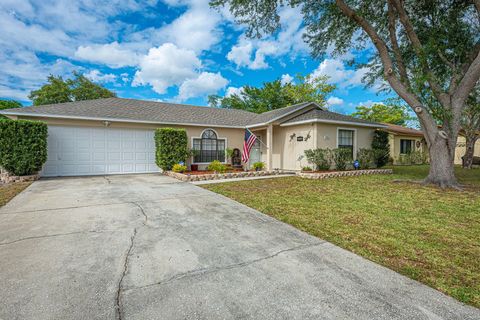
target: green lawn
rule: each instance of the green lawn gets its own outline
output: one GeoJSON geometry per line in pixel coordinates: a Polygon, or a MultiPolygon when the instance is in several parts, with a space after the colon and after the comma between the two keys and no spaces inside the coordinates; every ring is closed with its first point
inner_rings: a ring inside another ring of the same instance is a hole
{"type": "Polygon", "coordinates": [[[0,184],[0,207],[4,206],[7,203],[19,193],[29,186],[32,182],[16,182],[18,183],[14,183],[3,185],[0,184]]]}
{"type": "Polygon", "coordinates": [[[392,180],[407,179],[423,179],[428,173],[428,166],[394,167],[394,175],[359,176],[324,180],[310,180],[293,177],[204,185],[205,188],[229,197],[318,237],[326,240],[439,290],[469,304],[480,307],[480,169],[466,170],[457,167],[457,177],[466,186],[463,192],[443,190],[410,183],[399,183],[392,180]]]}

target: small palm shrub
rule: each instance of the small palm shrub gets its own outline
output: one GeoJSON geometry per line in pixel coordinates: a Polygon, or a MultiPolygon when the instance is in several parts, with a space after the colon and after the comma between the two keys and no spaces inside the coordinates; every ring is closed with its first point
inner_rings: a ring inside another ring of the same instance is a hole
{"type": "Polygon", "coordinates": [[[265,165],[263,162],[257,162],[253,163],[252,167],[257,171],[260,171],[264,169],[265,165]]]}
{"type": "Polygon", "coordinates": [[[173,171],[177,173],[182,173],[186,171],[187,171],[187,167],[185,165],[179,164],[175,164],[174,166],[173,164],[172,171],[173,171]]]}
{"type": "Polygon", "coordinates": [[[227,167],[227,166],[223,164],[219,161],[217,160],[215,160],[209,164],[207,168],[209,171],[213,171],[219,173],[223,173],[226,171],[227,167]]]}

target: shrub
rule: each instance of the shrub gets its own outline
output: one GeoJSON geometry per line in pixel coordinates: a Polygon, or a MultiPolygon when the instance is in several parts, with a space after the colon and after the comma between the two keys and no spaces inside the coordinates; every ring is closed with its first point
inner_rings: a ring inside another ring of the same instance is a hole
{"type": "Polygon", "coordinates": [[[185,165],[179,164],[175,164],[174,166],[173,164],[172,171],[179,173],[182,173],[186,171],[187,171],[187,167],[185,165]]]}
{"type": "Polygon", "coordinates": [[[329,149],[310,149],[305,151],[305,155],[309,163],[314,164],[317,170],[328,170],[331,168],[332,162],[332,151],[329,149]]]}
{"type": "Polygon", "coordinates": [[[371,168],[375,166],[375,151],[371,149],[361,148],[357,153],[357,159],[359,163],[361,169],[367,169],[371,168]]]}
{"type": "Polygon", "coordinates": [[[155,131],[156,159],[156,164],[163,170],[171,170],[174,164],[186,161],[190,153],[187,147],[187,134],[185,129],[160,128],[155,131]]]}
{"type": "Polygon", "coordinates": [[[0,166],[11,174],[18,175],[30,175],[39,172],[47,159],[47,144],[48,128],[46,124],[41,122],[22,120],[14,120],[0,119],[0,166]]]}
{"type": "Polygon", "coordinates": [[[226,171],[227,167],[219,161],[217,160],[215,160],[209,164],[207,168],[209,171],[213,171],[219,173],[223,173],[226,171]]]}
{"type": "Polygon", "coordinates": [[[313,171],[311,167],[307,166],[306,166],[302,168],[302,171],[313,171]]]}
{"type": "Polygon", "coordinates": [[[410,162],[413,164],[425,164],[427,161],[427,157],[425,153],[421,151],[413,151],[409,154],[410,162]]]}
{"type": "Polygon", "coordinates": [[[257,171],[260,171],[264,169],[265,165],[263,162],[257,162],[253,163],[252,167],[257,171]]]}
{"type": "Polygon", "coordinates": [[[381,167],[385,166],[388,162],[390,158],[390,148],[389,143],[388,132],[383,131],[379,130],[376,130],[372,142],[372,148],[374,151],[374,155],[375,159],[374,160],[376,167],[381,167]]]}
{"type": "Polygon", "coordinates": [[[346,170],[348,164],[352,162],[353,158],[352,160],[351,150],[349,149],[342,148],[332,149],[332,157],[335,164],[335,168],[338,170],[346,170]]]}

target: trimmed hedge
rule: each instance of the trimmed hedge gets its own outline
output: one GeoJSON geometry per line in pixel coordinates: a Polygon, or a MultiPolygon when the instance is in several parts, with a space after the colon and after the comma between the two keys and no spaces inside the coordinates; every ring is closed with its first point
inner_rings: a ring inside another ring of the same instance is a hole
{"type": "Polygon", "coordinates": [[[48,129],[46,124],[41,122],[24,120],[14,120],[0,119],[0,166],[11,174],[20,176],[25,175],[30,175],[35,174],[41,170],[43,165],[47,159],[47,145],[48,129]]]}
{"type": "Polygon", "coordinates": [[[377,168],[385,166],[388,162],[390,155],[389,135],[388,132],[380,130],[376,130],[372,142],[372,148],[374,151],[374,157],[375,157],[374,161],[377,168]]]}
{"type": "Polygon", "coordinates": [[[156,159],[157,166],[166,171],[171,170],[174,165],[181,162],[185,162],[189,155],[189,152],[187,147],[188,143],[187,133],[185,129],[161,128],[155,130],[156,159]]]}

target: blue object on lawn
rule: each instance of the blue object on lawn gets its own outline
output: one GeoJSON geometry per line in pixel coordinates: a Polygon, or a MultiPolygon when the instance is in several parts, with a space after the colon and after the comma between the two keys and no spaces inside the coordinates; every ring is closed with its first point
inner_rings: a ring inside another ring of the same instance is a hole
{"type": "Polygon", "coordinates": [[[353,163],[353,166],[355,170],[358,170],[360,166],[359,163],[358,159],[357,161],[356,159],[353,163]]]}

